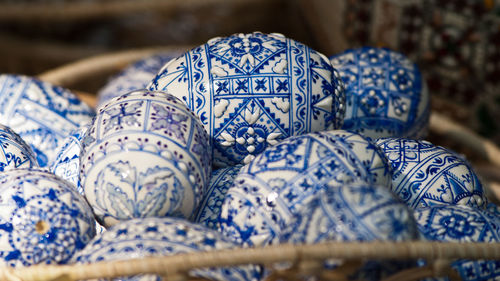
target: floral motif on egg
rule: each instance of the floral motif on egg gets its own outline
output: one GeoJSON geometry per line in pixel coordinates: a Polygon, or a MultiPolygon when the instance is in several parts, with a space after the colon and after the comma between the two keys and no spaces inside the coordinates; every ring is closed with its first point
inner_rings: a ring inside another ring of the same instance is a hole
{"type": "Polygon", "coordinates": [[[392,137],[422,138],[426,136],[430,111],[429,100],[429,94],[418,67],[402,54],[382,48],[363,47],[365,48],[351,49],[330,58],[332,64],[339,72],[345,84],[346,92],[346,115],[344,120],[343,129],[362,133],[371,138],[392,137]]]}
{"type": "Polygon", "coordinates": [[[20,168],[27,168],[38,167],[38,163],[36,159],[35,160],[35,155],[30,146],[16,133],[8,127],[0,125],[0,171],[11,169],[20,168]]]}
{"type": "Polygon", "coordinates": [[[164,90],[182,99],[194,113],[198,115],[213,140],[213,155],[215,164],[222,167],[239,163],[248,163],[266,148],[290,136],[340,127],[342,122],[344,97],[343,86],[337,73],[324,56],[298,42],[286,38],[278,34],[266,34],[256,32],[249,34],[237,34],[227,37],[210,39],[207,44],[198,47],[171,62],[159,72],[147,88],[155,90],[164,90]]]}

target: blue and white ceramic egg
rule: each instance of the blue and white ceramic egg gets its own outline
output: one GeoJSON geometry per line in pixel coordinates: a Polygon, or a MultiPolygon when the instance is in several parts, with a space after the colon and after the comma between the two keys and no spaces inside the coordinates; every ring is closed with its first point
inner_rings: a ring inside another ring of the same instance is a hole
{"type": "Polygon", "coordinates": [[[8,127],[0,124],[0,172],[11,169],[22,168],[27,168],[38,167],[38,163],[35,157],[35,155],[30,146],[16,133],[8,127]]]}
{"type": "Polygon", "coordinates": [[[110,79],[97,93],[97,109],[108,101],[115,97],[122,95],[134,90],[145,89],[154,77],[163,66],[173,59],[181,55],[180,51],[174,52],[161,53],[147,57],[136,62],[127,67],[121,72],[110,79]]]}
{"type": "Polygon", "coordinates": [[[241,169],[243,165],[236,165],[231,167],[221,168],[213,171],[207,190],[204,192],[203,197],[197,209],[192,218],[193,221],[212,229],[220,229],[220,225],[219,221],[222,204],[230,187],[233,185],[234,180],[241,169]]]}
{"type": "Polygon", "coordinates": [[[95,114],[91,108],[79,100],[74,94],[67,90],[26,76],[1,74],[0,79],[0,118],[3,124],[9,127],[21,136],[32,148],[41,167],[49,167],[55,159],[61,142],[74,130],[80,126],[89,122],[95,114]]]}
{"type": "Polygon", "coordinates": [[[55,160],[50,168],[51,172],[74,184],[80,194],[84,194],[80,181],[79,175],[80,171],[80,156],[82,148],[82,142],[86,133],[90,127],[90,123],[85,125],[84,125],[74,131],[67,137],[63,141],[55,160]]]}
{"type": "Polygon", "coordinates": [[[80,176],[85,196],[91,205],[97,218],[104,226],[108,227],[121,220],[154,216],[178,216],[186,218],[191,216],[208,184],[211,171],[211,158],[208,136],[199,120],[180,100],[164,92],[141,90],[129,93],[113,99],[100,109],[83,142],[82,151],[80,176]]]}
{"type": "Polygon", "coordinates": [[[407,57],[400,53],[384,48],[362,47],[364,48],[351,49],[330,58],[333,67],[338,70],[345,85],[346,101],[346,110],[343,129],[361,133],[373,139],[384,137],[403,137],[417,139],[423,138],[427,135],[430,111],[429,94],[426,84],[417,65],[410,61],[407,57]]]}
{"type": "Polygon", "coordinates": [[[0,263],[10,266],[28,266],[36,264],[63,264],[70,260],[75,253],[83,248],[95,235],[95,220],[90,207],[84,197],[80,195],[70,183],[51,173],[41,170],[33,169],[16,169],[2,172],[0,180],[0,263]]]}
{"type": "MultiPolygon", "coordinates": [[[[280,236],[280,243],[309,244],[330,241],[404,241],[412,241],[418,238],[417,226],[411,210],[386,186],[377,186],[364,183],[356,183],[341,186],[327,187],[317,192],[312,200],[294,216],[294,218],[280,236]]],[[[410,261],[391,261],[371,260],[356,270],[352,277],[355,280],[379,280],[415,263],[410,261]]],[[[343,261],[328,261],[327,266],[338,265],[343,261]]]]}
{"type": "Polygon", "coordinates": [[[341,130],[332,130],[291,137],[273,146],[269,147],[241,169],[227,195],[222,207],[220,218],[221,230],[225,235],[246,246],[261,246],[271,244],[276,242],[281,231],[289,225],[297,213],[306,206],[318,189],[322,189],[326,183],[332,186],[340,186],[358,181],[384,186],[390,189],[391,179],[391,171],[383,152],[373,143],[361,135],[341,130]]]}
{"type": "Polygon", "coordinates": [[[236,34],[226,37],[213,38],[205,44],[193,49],[165,66],[150,83],[149,89],[166,91],[183,100],[194,113],[199,116],[213,142],[213,153],[214,164],[220,167],[249,162],[268,147],[290,136],[303,134],[315,131],[340,128],[344,114],[344,89],[340,78],[325,56],[300,43],[275,33],[269,34],[256,32],[247,34],[236,34]]]}
{"type": "MultiPolygon", "coordinates": [[[[429,241],[456,242],[477,242],[500,243],[500,217],[496,214],[481,209],[460,205],[436,205],[430,207],[422,208],[415,210],[415,216],[420,231],[429,241]]],[[[500,265],[499,261],[471,260],[459,260],[452,263],[451,267],[457,271],[462,279],[466,281],[479,280],[496,280],[500,279],[500,265]]]]}
{"type": "MultiPolygon", "coordinates": [[[[179,218],[145,218],[120,222],[104,233],[98,236],[73,258],[73,262],[79,264],[86,264],[101,261],[111,261],[149,257],[167,256],[184,253],[189,253],[236,248],[238,246],[216,231],[197,224],[191,223],[179,218]]],[[[210,280],[253,281],[260,280],[261,271],[258,266],[249,265],[224,268],[198,269],[188,272],[191,277],[200,277],[210,280]]],[[[139,275],[119,279],[129,281],[160,280],[152,275],[139,275]]]]}
{"type": "Polygon", "coordinates": [[[376,141],[377,145],[383,150],[393,168],[392,189],[412,209],[440,204],[456,204],[484,208],[488,202],[480,180],[468,162],[463,157],[448,149],[434,145],[428,141],[418,140],[385,138],[376,141]]]}

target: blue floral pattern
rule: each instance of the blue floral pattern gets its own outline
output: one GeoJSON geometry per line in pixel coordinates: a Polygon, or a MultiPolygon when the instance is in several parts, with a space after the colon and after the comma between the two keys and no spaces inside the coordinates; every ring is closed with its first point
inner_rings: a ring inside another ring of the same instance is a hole
{"type": "Polygon", "coordinates": [[[123,95],[114,99],[101,108],[82,141],[80,176],[85,195],[92,207],[99,222],[108,227],[122,220],[155,216],[178,216],[186,218],[190,217],[200,200],[204,190],[208,184],[211,171],[211,163],[208,136],[198,118],[178,99],[164,92],[141,90],[123,95]]]}
{"type": "Polygon", "coordinates": [[[0,235],[1,239],[0,248],[0,259],[4,265],[15,266],[27,266],[37,264],[65,264],[78,251],[82,249],[95,236],[95,222],[90,207],[83,197],[67,182],[52,174],[42,170],[28,169],[17,169],[4,172],[0,180],[1,191],[0,200],[0,235]]]}
{"type": "MultiPolygon", "coordinates": [[[[454,242],[479,242],[500,243],[500,217],[493,213],[483,210],[467,206],[453,205],[436,205],[429,207],[415,210],[415,217],[417,221],[419,229],[426,239],[433,241],[454,242]]],[[[462,279],[468,281],[491,280],[497,280],[500,276],[500,263],[497,261],[491,261],[479,260],[475,261],[467,260],[459,260],[452,263],[452,267],[457,271],[462,279]]]]}
{"type": "MultiPolygon", "coordinates": [[[[101,261],[123,260],[132,257],[136,258],[162,256],[167,256],[184,253],[188,253],[235,248],[236,245],[216,231],[178,218],[148,218],[146,219],[136,219],[123,222],[114,226],[104,233],[93,240],[81,251],[74,256],[73,262],[80,264],[86,264],[101,261]]],[[[259,267],[254,265],[223,268],[198,269],[188,272],[189,276],[205,278],[209,280],[250,281],[255,281],[260,279],[261,272],[259,267]]],[[[160,276],[142,275],[118,279],[130,281],[160,280],[160,276]]]]}
{"type": "Polygon", "coordinates": [[[330,58],[332,64],[339,72],[346,87],[346,114],[342,129],[358,132],[374,139],[384,137],[402,137],[419,139],[426,137],[430,113],[429,95],[426,85],[417,66],[403,55],[394,51],[384,48],[362,47],[364,48],[351,49],[330,58]]]}
{"type": "Polygon", "coordinates": [[[389,187],[391,183],[391,170],[382,151],[363,136],[345,131],[340,130],[313,133],[291,137],[274,146],[268,148],[248,164],[243,167],[234,181],[234,185],[229,189],[222,207],[220,218],[221,229],[224,234],[247,246],[260,246],[275,243],[280,232],[290,223],[293,218],[311,199],[314,193],[328,183],[333,186],[341,186],[355,181],[359,181],[389,187]]]}
{"type": "Polygon", "coordinates": [[[215,38],[177,58],[164,67],[151,82],[147,89],[156,90],[164,90],[182,99],[193,112],[199,117],[213,141],[213,157],[215,165],[223,167],[240,163],[248,163],[257,155],[268,147],[290,136],[340,127],[344,114],[344,89],[339,75],[331,66],[327,58],[302,44],[286,38],[280,34],[266,34],[256,32],[248,34],[237,34],[222,38],[215,38]]]}
{"type": "Polygon", "coordinates": [[[487,201],[481,182],[468,162],[461,156],[452,151],[425,141],[386,138],[377,140],[376,143],[382,148],[393,168],[393,190],[406,204],[412,208],[431,206],[437,204],[457,204],[485,208],[487,201]]]}
{"type": "Polygon", "coordinates": [[[67,90],[36,79],[24,76],[0,74],[0,118],[3,124],[9,127],[18,134],[31,146],[41,167],[50,167],[57,154],[57,150],[64,138],[81,125],[88,123],[95,114],[91,108],[82,102],[72,93],[67,90]]]}

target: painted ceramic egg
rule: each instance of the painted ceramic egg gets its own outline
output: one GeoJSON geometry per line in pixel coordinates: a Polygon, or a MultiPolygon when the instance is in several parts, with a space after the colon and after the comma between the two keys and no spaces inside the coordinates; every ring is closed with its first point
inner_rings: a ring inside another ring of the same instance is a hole
{"type": "Polygon", "coordinates": [[[82,142],[85,135],[90,126],[90,122],[89,124],[82,126],[73,132],[63,141],[55,160],[53,164],[50,169],[51,172],[74,184],[80,194],[84,194],[80,181],[79,177],[80,167],[80,155],[82,147],[82,142]]]}
{"type": "Polygon", "coordinates": [[[95,221],[89,205],[70,183],[44,170],[28,169],[16,169],[3,172],[0,181],[0,199],[2,207],[0,211],[0,260],[4,265],[15,266],[27,266],[37,264],[64,264],[78,251],[84,248],[87,243],[95,236],[95,221]]]}
{"type": "MultiPolygon", "coordinates": [[[[415,210],[415,217],[417,221],[419,229],[427,239],[432,241],[455,242],[479,242],[500,243],[500,217],[493,213],[480,209],[467,206],[457,205],[436,205],[430,207],[422,208],[415,210]]],[[[498,261],[473,260],[459,260],[452,263],[451,267],[457,271],[462,279],[470,281],[475,280],[498,280],[500,277],[500,266],[498,261]]]]}
{"type": "MultiPolygon", "coordinates": [[[[179,218],[145,218],[120,222],[112,227],[106,232],[98,236],[73,258],[73,261],[79,264],[85,264],[100,261],[110,261],[159,256],[168,256],[183,253],[187,253],[235,248],[238,246],[216,231],[197,224],[191,223],[179,218]]],[[[197,269],[189,272],[190,277],[201,277],[210,280],[230,280],[234,281],[245,280],[259,280],[261,273],[257,266],[249,265],[236,267],[205,269],[197,269]]],[[[149,274],[124,278],[119,280],[142,280],[158,280],[149,274]]]]}
{"type": "Polygon", "coordinates": [[[484,208],[487,203],[487,199],[483,190],[482,184],[469,163],[461,156],[450,150],[422,140],[398,139],[387,138],[375,141],[383,150],[393,168],[392,189],[411,208],[423,207],[438,204],[452,204],[467,205],[484,208]]]}
{"type": "Polygon", "coordinates": [[[222,207],[220,218],[222,232],[228,237],[232,237],[238,242],[248,246],[261,246],[273,243],[277,240],[279,233],[292,221],[294,216],[310,201],[316,191],[322,188],[327,183],[332,186],[341,186],[356,181],[385,186],[390,189],[391,179],[391,171],[383,152],[374,144],[361,135],[340,130],[334,130],[291,137],[273,146],[269,147],[241,169],[227,195],[222,207]]]}
{"type": "MultiPolygon", "coordinates": [[[[310,244],[328,241],[372,241],[376,240],[385,241],[410,241],[418,238],[418,232],[416,222],[410,209],[395,195],[385,186],[376,186],[364,183],[357,183],[342,186],[330,187],[318,191],[306,206],[294,218],[280,236],[280,243],[310,244]]],[[[415,263],[410,261],[372,261],[358,269],[352,278],[356,280],[379,280],[415,263]]],[[[329,261],[328,266],[339,265],[342,261],[329,261]]]]}
{"type": "Polygon", "coordinates": [[[126,94],[112,100],[100,109],[83,142],[82,151],[80,176],[85,196],[91,205],[98,220],[107,227],[121,220],[154,216],[178,216],[187,218],[191,216],[208,184],[211,171],[211,162],[208,135],[196,116],[178,99],[166,93],[141,90],[126,94]]]}
{"type": "Polygon", "coordinates": [[[220,225],[219,221],[222,204],[230,187],[233,185],[234,180],[241,169],[242,165],[235,165],[235,166],[223,168],[213,171],[208,187],[192,219],[195,222],[212,229],[220,229],[220,225]]]}
{"type": "Polygon", "coordinates": [[[344,114],[344,90],[340,78],[325,56],[296,41],[287,38],[280,34],[266,34],[255,32],[248,34],[236,34],[226,37],[214,38],[165,65],[149,85],[149,89],[166,91],[183,100],[194,113],[198,115],[213,141],[213,153],[214,164],[220,167],[230,166],[239,163],[247,163],[267,147],[290,136],[304,134],[309,132],[340,128],[344,114]]]}
{"type": "Polygon", "coordinates": [[[171,60],[182,54],[179,52],[170,52],[166,53],[162,53],[144,58],[132,64],[116,75],[109,80],[104,87],[99,90],[97,94],[98,101],[96,107],[98,108],[108,101],[115,97],[122,95],[134,90],[145,89],[146,87],[162,67],[171,60]]]}
{"type": "Polygon", "coordinates": [[[0,171],[18,168],[27,168],[38,167],[38,163],[35,157],[35,155],[30,146],[16,133],[8,127],[0,124],[0,171]]]}
{"type": "Polygon", "coordinates": [[[0,118],[3,124],[9,127],[21,136],[32,148],[41,167],[50,166],[55,159],[57,150],[61,143],[70,133],[81,125],[88,123],[94,115],[94,111],[88,106],[80,101],[74,94],[63,88],[25,76],[2,74],[0,78],[0,118]]]}
{"type": "Polygon", "coordinates": [[[430,111],[429,98],[427,87],[418,67],[404,55],[385,48],[362,47],[364,48],[351,49],[330,58],[332,65],[338,70],[345,86],[346,100],[346,110],[344,122],[342,129],[358,132],[374,139],[384,137],[403,137],[417,139],[424,138],[427,134],[430,111]]]}

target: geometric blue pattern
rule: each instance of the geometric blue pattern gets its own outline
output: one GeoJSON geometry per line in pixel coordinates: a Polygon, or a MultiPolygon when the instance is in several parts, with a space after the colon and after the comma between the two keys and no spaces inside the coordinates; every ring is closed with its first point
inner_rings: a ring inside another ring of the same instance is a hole
{"type": "Polygon", "coordinates": [[[392,137],[403,137],[417,139],[426,138],[430,112],[429,94],[425,83],[417,66],[404,55],[385,48],[362,47],[364,48],[351,49],[330,58],[333,67],[338,70],[345,85],[346,99],[346,113],[342,129],[361,133],[371,138],[392,137]]]}
{"type": "Polygon", "coordinates": [[[384,186],[389,189],[391,182],[391,174],[389,165],[380,149],[361,135],[340,130],[333,130],[290,137],[276,145],[269,147],[241,169],[227,195],[222,207],[220,218],[221,230],[226,236],[231,237],[241,244],[249,246],[262,246],[277,242],[278,236],[291,222],[294,218],[308,203],[313,197],[317,190],[324,188],[325,184],[332,186],[341,186],[357,181],[384,186]]]}
{"type": "Polygon", "coordinates": [[[383,150],[393,169],[392,190],[412,209],[440,204],[456,204],[484,208],[488,203],[481,182],[468,162],[460,155],[450,150],[425,141],[386,138],[377,140],[376,144],[383,150]]]}
{"type": "Polygon", "coordinates": [[[95,114],[91,108],[79,100],[74,94],[67,90],[36,79],[24,76],[0,74],[0,119],[4,125],[9,127],[21,136],[23,140],[31,146],[41,167],[50,166],[54,160],[62,140],[81,125],[88,123],[95,114]]]}
{"type": "MultiPolygon", "coordinates": [[[[426,239],[433,241],[454,242],[479,242],[500,243],[500,217],[493,213],[483,210],[467,206],[455,205],[437,205],[430,207],[415,210],[415,217],[419,225],[419,229],[426,239]]],[[[500,261],[491,261],[479,260],[475,261],[467,260],[459,260],[452,263],[452,267],[457,271],[463,280],[471,281],[488,280],[500,280],[500,261]]]]}
{"type": "MultiPolygon", "coordinates": [[[[136,258],[169,256],[187,253],[192,253],[228,249],[232,249],[238,246],[215,230],[177,218],[144,218],[120,222],[96,237],[81,251],[74,256],[72,262],[78,264],[87,264],[102,261],[115,261],[136,258]]],[[[196,277],[206,280],[253,281],[260,279],[261,271],[258,265],[243,265],[239,266],[220,268],[197,269],[187,272],[191,278],[196,277]]],[[[138,275],[118,279],[130,281],[162,280],[159,276],[149,275],[138,275]]]]}
{"type": "Polygon", "coordinates": [[[223,168],[213,171],[212,174],[209,185],[203,195],[203,197],[196,210],[191,220],[212,229],[220,229],[220,222],[219,224],[221,208],[223,202],[229,189],[233,184],[235,178],[243,165],[237,165],[232,167],[223,168]]]}
{"type": "Polygon", "coordinates": [[[256,32],[248,34],[236,34],[223,38],[219,37],[211,39],[205,44],[195,48],[167,64],[150,83],[148,89],[166,91],[184,101],[189,108],[198,116],[212,139],[214,164],[220,167],[249,162],[266,148],[290,136],[304,134],[309,132],[340,128],[344,114],[344,89],[340,78],[326,57],[304,45],[279,34],[266,34],[256,32]]]}

